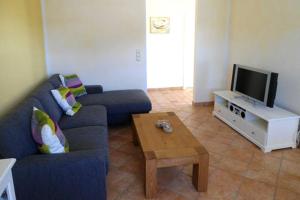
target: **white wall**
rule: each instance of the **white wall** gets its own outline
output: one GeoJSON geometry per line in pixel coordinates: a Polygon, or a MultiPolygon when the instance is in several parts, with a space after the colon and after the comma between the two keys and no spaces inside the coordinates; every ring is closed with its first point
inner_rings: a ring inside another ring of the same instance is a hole
{"type": "Polygon", "coordinates": [[[194,86],[194,78],[195,58],[195,45],[196,15],[196,1],[198,0],[185,0],[187,13],[186,11],[185,16],[185,25],[184,32],[185,30],[184,37],[184,67],[183,74],[184,72],[183,83],[183,87],[185,88],[194,86]]]}
{"type": "MultiPolygon", "coordinates": [[[[300,1],[296,0],[283,1],[279,0],[197,0],[197,22],[195,55],[194,102],[203,102],[212,100],[212,91],[226,88],[230,80],[232,64],[237,63],[253,66],[275,71],[279,73],[278,93],[276,103],[293,111],[300,113],[300,77],[300,55],[300,1]],[[230,43],[227,37],[230,32],[230,43]]],[[[49,74],[58,73],[78,73],[86,84],[103,84],[105,89],[146,88],[146,63],[145,56],[146,50],[145,1],[135,0],[52,0],[42,0],[44,7],[47,61],[49,74]],[[136,49],[140,49],[142,56],[141,62],[136,62],[135,55],[136,49]]]]}
{"type": "Polygon", "coordinates": [[[207,102],[212,100],[212,92],[216,90],[225,89],[227,81],[228,59],[228,36],[230,25],[231,0],[198,0],[197,3],[196,36],[195,59],[194,93],[194,102],[207,102]]]}
{"type": "Polygon", "coordinates": [[[147,61],[148,59],[147,68],[148,88],[180,87],[193,87],[194,56],[194,45],[195,23],[195,0],[147,0],[147,61]],[[150,33],[150,17],[170,17],[170,33],[166,34],[156,34],[150,33]]]}
{"type": "MultiPolygon", "coordinates": [[[[300,26],[300,0],[262,0],[233,0],[232,15],[232,24],[230,48],[230,66],[234,63],[242,64],[274,71],[279,73],[279,80],[276,100],[276,104],[282,106],[300,114],[300,26]]],[[[230,67],[229,74],[231,74],[232,69],[230,67]]]]}
{"type": "Polygon", "coordinates": [[[118,89],[126,89],[135,88],[146,89],[146,52],[145,1],[137,0],[42,0],[44,13],[44,22],[45,32],[47,65],[49,74],[58,73],[77,73],[85,84],[103,84],[105,90],[118,89]],[[138,48],[141,52],[141,62],[136,62],[136,51],[138,48]]]}

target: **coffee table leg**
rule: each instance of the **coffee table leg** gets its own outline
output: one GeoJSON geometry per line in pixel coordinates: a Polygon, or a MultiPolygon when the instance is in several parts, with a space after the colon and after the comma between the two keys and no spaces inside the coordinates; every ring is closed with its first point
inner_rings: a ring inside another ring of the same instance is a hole
{"type": "Polygon", "coordinates": [[[146,198],[154,198],[157,192],[157,171],[156,160],[154,159],[150,159],[152,160],[146,160],[145,173],[145,184],[146,198]]]}
{"type": "Polygon", "coordinates": [[[208,176],[209,158],[209,154],[199,155],[199,163],[194,164],[193,167],[193,184],[197,191],[202,192],[206,192],[207,190],[208,180],[208,176]]]}

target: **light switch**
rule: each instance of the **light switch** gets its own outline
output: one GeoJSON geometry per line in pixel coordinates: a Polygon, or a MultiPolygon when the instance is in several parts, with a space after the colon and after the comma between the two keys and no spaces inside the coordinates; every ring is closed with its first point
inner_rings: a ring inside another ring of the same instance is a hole
{"type": "Polygon", "coordinates": [[[140,49],[136,49],[136,61],[139,62],[141,61],[141,53],[140,49]]]}

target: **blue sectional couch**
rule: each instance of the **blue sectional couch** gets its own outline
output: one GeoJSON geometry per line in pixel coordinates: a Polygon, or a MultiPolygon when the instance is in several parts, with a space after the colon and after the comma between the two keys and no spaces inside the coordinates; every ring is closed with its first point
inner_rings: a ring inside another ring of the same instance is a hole
{"type": "Polygon", "coordinates": [[[17,158],[17,162],[13,168],[13,173],[16,195],[18,200],[55,200],[59,199],[72,200],[82,199],[89,200],[99,200],[106,199],[106,176],[108,172],[109,161],[108,154],[108,125],[113,125],[131,122],[131,114],[138,113],[145,113],[151,111],[151,103],[144,91],[138,90],[110,91],[104,92],[101,86],[86,86],[88,94],[77,99],[83,106],[77,114],[72,117],[66,116],[55,101],[49,90],[59,87],[61,84],[58,75],[54,75],[42,84],[24,101],[0,121],[0,158],[17,158]],[[31,119],[33,106],[45,111],[59,124],[70,145],[70,153],[62,154],[54,154],[48,155],[39,153],[31,134],[31,119]]]}

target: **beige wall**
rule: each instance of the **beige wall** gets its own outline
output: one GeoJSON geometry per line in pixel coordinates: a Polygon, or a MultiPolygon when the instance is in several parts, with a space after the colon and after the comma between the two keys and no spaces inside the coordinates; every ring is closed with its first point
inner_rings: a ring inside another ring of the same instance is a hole
{"type": "Polygon", "coordinates": [[[26,95],[39,81],[45,77],[43,37],[41,16],[40,1],[38,0],[0,0],[0,89],[1,93],[0,104],[0,115],[26,95]]]}
{"type": "Polygon", "coordinates": [[[230,67],[229,74],[232,72],[232,63],[237,63],[256,67],[274,71],[279,73],[278,91],[276,99],[276,104],[296,112],[300,113],[300,1],[298,0],[237,0],[233,0],[232,5],[232,19],[230,43],[230,67]]]}

